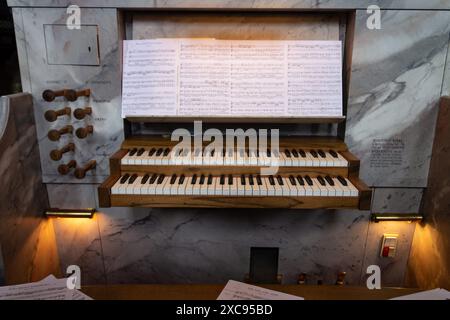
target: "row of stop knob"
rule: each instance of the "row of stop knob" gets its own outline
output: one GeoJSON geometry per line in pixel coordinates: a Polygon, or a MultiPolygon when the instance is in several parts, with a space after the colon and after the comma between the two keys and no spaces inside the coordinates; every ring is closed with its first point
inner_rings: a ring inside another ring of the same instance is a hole
{"type": "Polygon", "coordinates": [[[84,179],[89,171],[91,171],[95,169],[97,164],[95,160],[93,160],[89,162],[83,167],[78,168],[77,166],[77,162],[75,160],[71,160],[69,163],[60,165],[58,168],[58,172],[62,175],[66,175],[70,173],[73,169],[74,171],[74,176],[78,179],[84,179]]]}
{"type": "MultiPolygon", "coordinates": [[[[58,130],[50,130],[47,137],[52,141],[58,141],[64,135],[75,133],[79,139],[84,139],[94,133],[94,127],[91,125],[81,128],[76,129],[71,125],[67,125],[58,130]]],[[[74,171],[74,176],[79,179],[84,179],[89,171],[95,170],[97,165],[96,161],[92,160],[80,168],[75,160],[71,160],[66,164],[61,164],[58,168],[58,172],[62,175],[66,175],[73,171],[74,171]]],[[[47,90],[43,92],[43,99],[48,102],[52,102],[58,97],[63,97],[67,100],[72,102],[76,101],[79,97],[90,97],[91,93],[90,89],[81,90],[79,91],[67,89],[57,91],[47,90]]],[[[58,120],[58,118],[66,116],[71,116],[72,110],[70,107],[66,107],[59,110],[48,110],[45,114],[45,119],[49,122],[54,122],[58,120]]],[[[50,158],[54,161],[60,161],[66,153],[74,153],[76,149],[75,143],[70,143],[62,148],[51,151],[50,158]]],[[[76,109],[73,114],[76,119],[81,120],[92,115],[92,108],[90,107],[76,109]]]]}

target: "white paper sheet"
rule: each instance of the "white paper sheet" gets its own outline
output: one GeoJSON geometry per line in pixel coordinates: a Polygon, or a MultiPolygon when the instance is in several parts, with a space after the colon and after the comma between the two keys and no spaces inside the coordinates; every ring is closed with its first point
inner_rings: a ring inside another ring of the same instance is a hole
{"type": "Polygon", "coordinates": [[[0,300],[93,300],[78,290],[69,290],[67,287],[67,279],[56,279],[54,276],[50,276],[41,281],[27,284],[12,286],[0,287],[0,300]]]}
{"type": "Polygon", "coordinates": [[[231,280],[230,280],[224,289],[219,296],[217,300],[304,300],[304,298],[291,295],[247,284],[231,280]]]}
{"type": "Polygon", "coordinates": [[[278,117],[342,117],[342,45],[340,41],[251,41],[164,39],[162,40],[138,40],[124,41],[124,50],[122,116],[169,116],[278,117]]]}
{"type": "Polygon", "coordinates": [[[399,297],[391,299],[392,300],[450,300],[450,292],[444,289],[432,289],[434,290],[425,291],[409,295],[399,297]]]}

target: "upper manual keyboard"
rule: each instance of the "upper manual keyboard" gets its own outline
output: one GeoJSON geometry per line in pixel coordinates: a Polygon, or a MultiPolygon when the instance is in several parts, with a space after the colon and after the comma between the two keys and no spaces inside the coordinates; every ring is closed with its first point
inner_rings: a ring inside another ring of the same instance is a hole
{"type": "Polygon", "coordinates": [[[148,149],[142,148],[135,148],[129,151],[121,160],[121,165],[179,165],[202,166],[270,166],[277,165],[281,167],[348,167],[349,163],[339,152],[333,150],[311,149],[308,150],[291,148],[283,149],[279,152],[272,152],[270,149],[264,152],[256,151],[240,150],[230,149],[217,152],[215,150],[207,151],[200,149],[196,149],[190,152],[166,147],[148,149]]]}

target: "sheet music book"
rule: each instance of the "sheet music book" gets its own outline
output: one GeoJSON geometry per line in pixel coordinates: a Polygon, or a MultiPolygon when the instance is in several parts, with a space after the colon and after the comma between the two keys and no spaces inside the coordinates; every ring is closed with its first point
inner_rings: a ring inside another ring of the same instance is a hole
{"type": "Polygon", "coordinates": [[[38,282],[12,286],[0,287],[0,300],[92,300],[92,299],[80,291],[76,290],[69,290],[67,287],[67,279],[58,279],[51,275],[50,276],[38,282]]]}
{"type": "Polygon", "coordinates": [[[230,280],[219,296],[217,300],[304,300],[304,298],[291,295],[255,286],[231,280],[230,280]]]}
{"type": "Polygon", "coordinates": [[[122,112],[122,117],[175,116],[248,117],[339,117],[343,116],[342,95],[342,41],[258,41],[190,39],[163,39],[161,40],[138,40],[124,41],[122,112]]]}

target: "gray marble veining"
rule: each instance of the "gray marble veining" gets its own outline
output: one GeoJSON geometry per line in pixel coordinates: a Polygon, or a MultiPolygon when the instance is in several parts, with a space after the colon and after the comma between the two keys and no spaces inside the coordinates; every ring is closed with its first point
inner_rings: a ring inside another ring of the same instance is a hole
{"type": "Polygon", "coordinates": [[[382,187],[426,187],[438,102],[440,96],[449,40],[450,24],[450,12],[392,11],[382,12],[382,30],[370,30],[366,28],[366,12],[357,11],[348,115],[346,140],[350,148],[361,160],[361,177],[369,186],[382,187]]]}
{"type": "Polygon", "coordinates": [[[377,213],[391,213],[395,214],[402,213],[409,214],[420,213],[422,196],[423,196],[423,189],[419,188],[375,188],[373,195],[372,206],[372,212],[377,213]]]}
{"type": "Polygon", "coordinates": [[[418,0],[323,0],[319,1],[315,0],[218,0],[211,1],[199,0],[129,0],[125,2],[120,0],[94,0],[87,2],[84,0],[7,0],[9,6],[56,7],[66,7],[73,4],[83,7],[101,7],[124,8],[207,8],[263,9],[362,9],[366,8],[370,5],[377,5],[384,9],[450,9],[450,4],[445,0],[430,0],[426,1],[418,0]]]}

